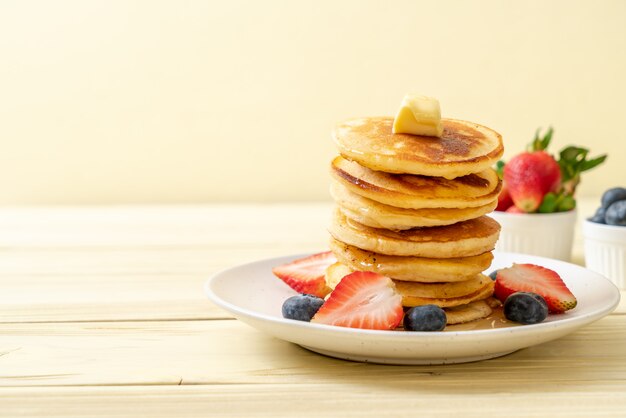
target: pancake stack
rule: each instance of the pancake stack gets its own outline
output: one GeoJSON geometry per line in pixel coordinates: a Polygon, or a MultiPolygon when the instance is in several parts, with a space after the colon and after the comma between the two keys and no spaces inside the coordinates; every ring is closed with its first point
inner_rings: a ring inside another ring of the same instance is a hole
{"type": "Polygon", "coordinates": [[[442,118],[443,134],[439,137],[392,133],[393,118],[375,117],[349,120],[337,126],[333,135],[340,154],[331,163],[331,195],[337,203],[329,231],[331,235],[330,247],[338,261],[326,270],[326,282],[331,289],[346,275],[355,270],[377,272],[393,279],[406,307],[435,303],[446,311],[449,324],[461,323],[485,317],[491,313],[493,281],[482,274],[491,265],[492,253],[500,231],[498,223],[485,215],[495,209],[502,184],[492,167],[503,153],[502,137],[490,128],[464,121],[442,118]]]}

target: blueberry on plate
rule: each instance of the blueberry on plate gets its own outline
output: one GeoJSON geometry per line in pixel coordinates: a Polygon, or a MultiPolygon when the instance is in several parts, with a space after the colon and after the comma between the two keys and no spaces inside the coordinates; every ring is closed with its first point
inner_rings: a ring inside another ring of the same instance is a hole
{"type": "Polygon", "coordinates": [[[523,324],[534,324],[539,323],[546,319],[548,315],[548,306],[544,298],[537,294],[529,292],[515,292],[507,297],[504,303],[504,315],[509,320],[523,324]]]}
{"type": "Polygon", "coordinates": [[[613,203],[607,208],[605,218],[606,224],[610,225],[621,226],[626,226],[626,200],[621,200],[613,203]]]}
{"type": "Polygon", "coordinates": [[[497,277],[498,270],[496,270],[492,271],[488,276],[493,280],[491,281],[495,281],[497,277]]]}
{"type": "Polygon", "coordinates": [[[300,294],[286,299],[282,306],[282,314],[284,318],[310,322],[312,318],[324,303],[324,299],[308,294],[300,294]]]}
{"type": "Polygon", "coordinates": [[[447,318],[445,312],[437,305],[430,304],[411,308],[405,314],[403,322],[404,329],[410,331],[440,331],[444,329],[447,322],[447,318]]]}
{"type": "Polygon", "coordinates": [[[615,187],[617,188],[612,188],[605,191],[601,198],[602,207],[607,208],[615,202],[622,200],[626,200],[626,188],[620,187],[615,187]]]}
{"type": "Polygon", "coordinates": [[[589,217],[589,221],[596,223],[605,224],[605,220],[606,208],[601,206],[596,211],[594,215],[590,218],[589,217]]]}

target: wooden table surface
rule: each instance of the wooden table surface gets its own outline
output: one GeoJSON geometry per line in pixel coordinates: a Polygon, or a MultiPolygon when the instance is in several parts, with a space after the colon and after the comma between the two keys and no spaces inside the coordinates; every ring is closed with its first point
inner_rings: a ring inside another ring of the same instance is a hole
{"type": "MultiPolygon", "coordinates": [[[[326,247],[330,204],[227,205],[184,207],[0,208],[0,417],[42,417],[281,416],[407,416],[446,417],[454,415],[483,417],[626,416],[626,304],[623,299],[615,313],[567,337],[490,361],[446,366],[388,366],[349,362],[320,356],[262,333],[232,318],[206,299],[201,286],[217,270],[252,260],[294,253],[320,251],[326,247]]],[[[575,261],[582,262],[580,237],[575,244],[575,261]]]]}

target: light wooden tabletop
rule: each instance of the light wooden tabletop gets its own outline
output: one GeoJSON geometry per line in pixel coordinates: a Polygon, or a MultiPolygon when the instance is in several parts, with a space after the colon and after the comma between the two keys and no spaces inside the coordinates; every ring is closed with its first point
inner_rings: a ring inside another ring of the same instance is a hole
{"type": "MultiPolygon", "coordinates": [[[[241,263],[286,254],[319,251],[326,248],[330,204],[220,205],[193,207],[145,207],[0,209],[0,417],[39,417],[284,416],[405,416],[446,417],[454,415],[483,417],[626,416],[626,302],[611,315],[567,337],[492,360],[467,364],[439,366],[387,366],[349,362],[321,356],[264,334],[230,317],[206,299],[201,286],[214,271],[241,263]]],[[[579,236],[575,246],[575,261],[582,262],[582,249],[579,236]]]]}

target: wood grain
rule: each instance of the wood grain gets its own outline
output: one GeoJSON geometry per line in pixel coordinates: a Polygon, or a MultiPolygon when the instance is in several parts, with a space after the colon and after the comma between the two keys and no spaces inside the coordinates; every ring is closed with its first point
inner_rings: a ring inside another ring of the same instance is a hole
{"type": "Polygon", "coordinates": [[[202,290],[205,281],[217,271],[246,262],[289,254],[321,251],[327,247],[326,223],[330,209],[330,203],[245,206],[221,205],[206,207],[37,208],[0,209],[0,303],[0,323],[78,321],[207,319],[231,317],[207,301],[202,290]]]}
{"type": "MultiPolygon", "coordinates": [[[[211,274],[234,265],[264,258],[326,249],[326,227],[331,203],[316,204],[226,205],[191,207],[29,208],[0,208],[0,416],[12,417],[251,416],[409,416],[448,417],[452,415],[483,417],[623,416],[626,406],[626,294],[615,313],[567,337],[488,361],[458,365],[401,367],[348,362],[321,356],[259,332],[229,316],[206,299],[201,288],[211,274]]],[[[574,260],[582,263],[582,242],[577,232],[574,260]]]]}
{"type": "Polygon", "coordinates": [[[584,390],[568,387],[553,387],[547,390],[539,390],[524,386],[512,392],[497,388],[499,382],[494,382],[488,391],[465,391],[472,385],[430,386],[438,377],[429,378],[422,374],[422,380],[411,386],[388,379],[363,382],[331,382],[320,384],[303,381],[296,384],[251,384],[196,386],[172,386],[37,388],[0,389],[1,408],[0,417],[65,417],[69,418],[98,417],[304,417],[412,417],[447,418],[455,416],[474,418],[496,417],[531,418],[560,417],[581,417],[614,418],[623,417],[625,404],[623,387],[614,385],[611,381],[588,384],[584,390]]]}
{"type": "Polygon", "coordinates": [[[626,316],[607,317],[569,336],[490,361],[457,365],[398,367],[350,362],[324,357],[263,334],[236,320],[72,323],[50,324],[4,324],[0,339],[0,386],[119,385],[147,385],[277,383],[289,384],[334,382],[339,383],[373,382],[384,378],[408,385],[418,384],[425,378],[432,379],[431,385],[464,385],[471,379],[472,385],[464,391],[481,391],[493,387],[494,381],[499,381],[499,390],[512,391],[547,388],[556,385],[583,388],[590,382],[613,382],[626,388],[626,316]]]}

